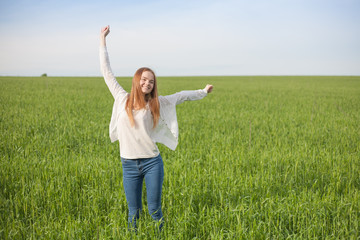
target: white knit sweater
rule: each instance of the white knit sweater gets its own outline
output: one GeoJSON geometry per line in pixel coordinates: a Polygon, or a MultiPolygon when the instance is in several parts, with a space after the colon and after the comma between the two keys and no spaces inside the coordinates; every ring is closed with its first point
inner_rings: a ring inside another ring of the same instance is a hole
{"type": "Polygon", "coordinates": [[[207,95],[207,91],[204,89],[189,91],[182,91],[171,95],[163,96],[159,96],[160,112],[159,122],[155,129],[152,128],[152,120],[148,121],[142,121],[143,117],[149,119],[149,113],[145,113],[150,109],[145,109],[139,114],[134,114],[135,123],[142,125],[136,129],[130,126],[128,119],[124,118],[126,101],[129,95],[120,85],[117,81],[111,69],[107,50],[105,46],[100,46],[100,59],[101,71],[104,77],[106,83],[110,91],[114,98],[114,102],[109,129],[110,138],[112,142],[119,140],[120,144],[120,153],[121,157],[131,159],[154,157],[158,155],[158,150],[155,143],[158,142],[163,144],[172,150],[176,149],[178,142],[178,126],[176,114],[176,105],[188,100],[199,100],[203,98],[207,95]],[[142,119],[137,119],[138,116],[142,119]]]}

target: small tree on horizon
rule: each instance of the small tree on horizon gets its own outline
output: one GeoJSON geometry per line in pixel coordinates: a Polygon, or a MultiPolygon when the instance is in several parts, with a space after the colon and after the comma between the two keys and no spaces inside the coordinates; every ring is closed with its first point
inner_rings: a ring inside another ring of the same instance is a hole
{"type": "Polygon", "coordinates": [[[44,73],[40,76],[43,77],[47,77],[47,75],[48,74],[44,73]]]}

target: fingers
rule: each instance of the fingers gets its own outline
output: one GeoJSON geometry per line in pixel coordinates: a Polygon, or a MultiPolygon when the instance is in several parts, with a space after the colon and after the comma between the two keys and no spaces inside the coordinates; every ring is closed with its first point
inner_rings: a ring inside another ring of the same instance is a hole
{"type": "Polygon", "coordinates": [[[205,88],[208,93],[211,93],[213,89],[213,86],[209,84],[207,84],[205,88]]]}
{"type": "Polygon", "coordinates": [[[110,26],[108,25],[104,27],[101,29],[101,34],[107,36],[109,34],[110,30],[110,26]]]}

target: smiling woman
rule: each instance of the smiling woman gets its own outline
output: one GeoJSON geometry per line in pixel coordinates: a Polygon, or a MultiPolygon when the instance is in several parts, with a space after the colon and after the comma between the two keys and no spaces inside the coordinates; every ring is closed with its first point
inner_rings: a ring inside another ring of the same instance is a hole
{"type": "Polygon", "coordinates": [[[129,97],[126,102],[125,108],[130,121],[131,126],[134,127],[135,125],[133,114],[134,109],[138,110],[146,108],[148,106],[150,110],[153,117],[153,127],[155,127],[158,121],[160,112],[159,113],[159,108],[157,88],[155,73],[149,68],[144,67],[137,70],[135,74],[133,79],[131,92],[129,97]]]}
{"type": "Polygon", "coordinates": [[[110,31],[109,25],[101,29],[100,40],[100,58],[102,74],[109,89],[114,98],[113,110],[110,125],[110,137],[112,142],[118,140],[120,145],[120,153],[123,170],[123,183],[129,211],[128,219],[129,227],[136,228],[136,221],[139,217],[140,212],[142,208],[142,192],[143,180],[145,179],[148,207],[149,213],[153,219],[159,222],[159,230],[163,225],[163,216],[161,206],[161,200],[162,186],[164,177],[163,162],[158,148],[156,142],[162,143],[174,151],[178,143],[178,125],[176,115],[176,105],[188,100],[199,100],[203,98],[212,91],[213,85],[208,85],[203,89],[192,91],[183,91],[167,96],[158,96],[157,85],[157,80],[155,74],[151,69],[144,67],[137,70],[133,78],[132,83],[131,93],[129,94],[123,89],[117,81],[112,72],[106,47],[106,37],[110,31]]]}
{"type": "Polygon", "coordinates": [[[154,86],[155,81],[154,78],[154,73],[153,75],[152,71],[146,70],[144,71],[143,72],[140,81],[140,85],[144,94],[149,94],[152,90],[154,86]]]}

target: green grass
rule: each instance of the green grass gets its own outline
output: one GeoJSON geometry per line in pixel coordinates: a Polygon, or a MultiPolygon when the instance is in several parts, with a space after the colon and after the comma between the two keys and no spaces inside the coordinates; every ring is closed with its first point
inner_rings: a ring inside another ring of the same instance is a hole
{"type": "MultiPolygon", "coordinates": [[[[165,167],[165,177],[163,189],[163,211],[166,223],[161,234],[164,239],[359,239],[360,205],[360,77],[288,77],[159,77],[159,92],[164,95],[183,90],[203,88],[208,82],[214,85],[214,92],[201,101],[185,103],[177,107],[180,135],[180,144],[174,152],[159,144],[165,167]]],[[[130,239],[156,239],[155,224],[147,214],[145,194],[143,198],[145,207],[139,223],[139,230],[137,235],[127,230],[127,208],[122,183],[122,173],[118,143],[110,144],[108,132],[113,100],[102,78],[61,78],[1,77],[0,103],[1,152],[0,165],[0,239],[130,239]]],[[[130,78],[117,78],[126,90],[130,91],[130,78]]]]}

